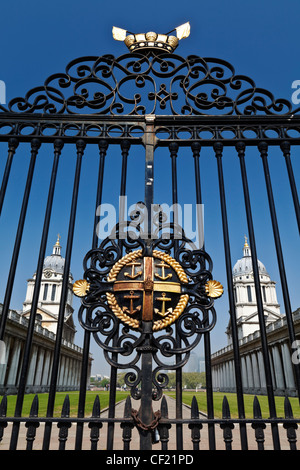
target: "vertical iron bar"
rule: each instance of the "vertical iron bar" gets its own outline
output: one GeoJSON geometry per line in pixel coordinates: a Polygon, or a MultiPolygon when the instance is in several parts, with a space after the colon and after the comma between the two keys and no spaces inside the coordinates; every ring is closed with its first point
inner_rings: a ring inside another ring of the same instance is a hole
{"type": "Polygon", "coordinates": [[[97,450],[97,445],[99,440],[100,434],[100,430],[102,427],[102,423],[98,421],[100,417],[100,413],[101,409],[99,395],[97,395],[94,401],[92,413],[92,420],[89,424],[89,428],[92,430],[90,432],[91,450],[97,450]],[[94,422],[93,418],[97,418],[97,421],[98,422],[94,422]]]}
{"type": "MultiPolygon", "coordinates": [[[[59,443],[59,451],[65,450],[66,444],[68,437],[68,431],[71,426],[71,423],[69,422],[60,421],[57,426],[59,429],[59,437],[58,435],[59,443]]],[[[70,396],[66,395],[63,404],[61,415],[62,418],[69,418],[70,414],[70,402],[69,397],[70,396]]]]}
{"type": "MultiPolygon", "coordinates": [[[[276,418],[276,410],[271,372],[271,367],[269,355],[266,330],[260,284],[258,267],[256,247],[253,222],[247,176],[245,162],[245,144],[242,142],[238,142],[236,146],[240,162],[242,180],[248,229],[251,250],[252,264],[255,286],[256,299],[258,311],[262,349],[266,378],[266,386],[269,406],[270,416],[272,418],[276,418]]],[[[278,427],[276,423],[272,423],[272,433],[274,446],[274,450],[280,450],[280,445],[278,427]]]]}
{"type": "Polygon", "coordinates": [[[197,399],[194,395],[192,400],[191,407],[191,420],[189,424],[189,429],[191,429],[191,433],[193,446],[193,450],[200,450],[200,431],[202,428],[202,424],[195,424],[194,425],[193,420],[198,420],[199,418],[199,412],[197,399]]]}
{"type": "Polygon", "coordinates": [[[255,420],[261,420],[261,422],[258,422],[252,423],[252,427],[255,431],[255,437],[257,444],[258,451],[259,450],[264,450],[264,445],[265,439],[264,430],[266,427],[265,423],[262,420],[261,408],[257,397],[255,395],[253,403],[253,416],[255,420]]]}
{"type": "MultiPolygon", "coordinates": [[[[219,187],[221,211],[222,218],[223,234],[224,248],[226,268],[228,291],[230,318],[231,316],[232,337],[234,356],[235,374],[236,382],[237,400],[240,419],[245,419],[245,415],[242,380],[240,355],[238,338],[236,313],[234,296],[231,259],[229,236],[226,202],[224,179],[223,173],[222,158],[223,145],[220,143],[216,143],[214,147],[217,160],[219,187]]],[[[247,440],[246,423],[240,423],[240,433],[242,450],[246,450],[248,447],[247,440]]]]}
{"type": "MultiPolygon", "coordinates": [[[[169,146],[172,168],[172,195],[173,213],[174,231],[173,235],[177,234],[177,229],[174,225],[178,223],[178,216],[177,209],[178,199],[177,176],[177,157],[178,147],[179,147],[177,142],[172,142],[169,146]]],[[[176,419],[182,419],[182,368],[176,368],[176,419]]],[[[176,428],[177,450],[183,450],[183,429],[181,423],[177,423],[176,428]]],[[[181,339],[176,326],[176,340],[179,349],[181,346],[181,339]]],[[[177,254],[178,244],[178,240],[174,237],[174,253],[177,254]]],[[[176,356],[176,363],[180,362],[182,356],[178,354],[176,356]]]]}
{"type": "MultiPolygon", "coordinates": [[[[62,289],[59,310],[55,345],[53,358],[52,369],[49,393],[47,409],[47,417],[52,417],[53,415],[57,381],[58,375],[61,345],[64,321],[64,315],[65,307],[68,291],[69,276],[75,224],[80,177],[81,170],[82,158],[86,143],[81,139],[76,142],[77,152],[77,157],[74,181],[72,198],[68,233],[64,268],[62,289]]],[[[52,426],[52,422],[46,422],[45,427],[43,446],[43,450],[48,450],[49,446],[52,426]]]]}
{"type": "MultiPolygon", "coordinates": [[[[28,370],[30,362],[30,357],[35,324],[36,313],[37,309],[44,261],[47,242],[54,194],[59,158],[63,144],[62,140],[58,139],[54,143],[54,157],[51,177],[50,182],[43,229],[37,266],[36,273],[36,277],[28,326],[27,335],[24,348],[22,368],[20,375],[18,391],[15,409],[15,416],[20,418],[22,410],[24,396],[26,389],[26,385],[28,370]]],[[[17,442],[19,429],[19,423],[14,423],[13,427],[11,445],[11,450],[14,448],[17,442]]]]}
{"type": "MultiPolygon", "coordinates": [[[[291,345],[296,339],[293,322],[291,305],[285,269],[280,237],[273,193],[269,168],[268,161],[268,146],[266,142],[261,142],[258,147],[261,155],[265,178],[272,224],[274,238],[276,250],[281,283],[287,323],[291,345]]],[[[295,377],[298,389],[298,397],[300,401],[300,364],[294,364],[295,377]]]]}
{"type": "Polygon", "coordinates": [[[119,235],[120,239],[119,242],[120,248],[122,245],[122,238],[126,237],[124,230],[126,224],[125,207],[125,203],[124,199],[126,195],[127,166],[128,156],[130,147],[130,143],[128,140],[124,140],[121,142],[122,164],[121,177],[120,194],[119,217],[119,235]]]}
{"type": "Polygon", "coordinates": [[[298,227],[300,233],[300,207],[298,195],[295,180],[291,161],[290,154],[290,146],[289,142],[284,141],[281,145],[281,149],[285,158],[288,175],[289,178],[292,195],[295,211],[298,227]]]}
{"type": "MultiPolygon", "coordinates": [[[[123,444],[123,450],[128,451],[130,450],[130,444],[132,436],[132,432],[133,424],[125,422],[121,424],[121,428],[123,428],[122,436],[123,444]]],[[[131,414],[132,406],[130,396],[127,396],[124,408],[124,418],[131,418],[131,414]]]]}
{"type": "MultiPolygon", "coordinates": [[[[144,321],[142,325],[142,330],[145,335],[145,342],[142,347],[141,368],[142,373],[141,386],[141,401],[139,413],[140,419],[145,425],[149,425],[153,419],[152,400],[152,357],[153,353],[152,348],[152,322],[148,321],[144,321]]],[[[140,450],[152,450],[152,436],[150,431],[148,430],[139,429],[140,435],[140,450]]]]}
{"type": "Polygon", "coordinates": [[[23,199],[15,242],[12,258],[8,279],[3,305],[0,327],[0,340],[3,340],[6,321],[10,305],[10,303],[13,287],[16,269],[20,248],[23,232],[29,198],[32,182],[36,159],[38,151],[40,147],[40,143],[38,139],[33,139],[31,142],[31,156],[23,199]]]}
{"type": "MultiPolygon", "coordinates": [[[[209,333],[205,333],[204,336],[205,362],[206,386],[207,402],[207,406],[208,418],[212,419],[214,417],[213,398],[212,376],[211,371],[211,351],[210,338],[209,333]]],[[[196,195],[196,204],[202,204],[201,184],[200,171],[200,162],[199,164],[200,152],[201,147],[199,142],[192,142],[192,150],[194,159],[195,173],[196,195]]],[[[210,450],[215,450],[215,428],[213,423],[208,423],[209,446],[210,450]]],[[[208,315],[205,311],[203,322],[204,326],[208,324],[208,315]]]]}
{"type": "Polygon", "coordinates": [[[286,419],[283,425],[283,426],[286,430],[287,434],[287,438],[289,442],[290,446],[290,450],[297,450],[297,435],[296,431],[298,427],[297,423],[293,422],[289,424],[289,420],[293,420],[293,413],[291,405],[289,400],[287,396],[286,395],[284,403],[285,416],[285,420],[286,419]]]}
{"type": "Polygon", "coordinates": [[[0,193],[0,216],[1,214],[7,185],[10,173],[13,157],[17,148],[19,144],[18,140],[15,138],[10,138],[8,142],[8,156],[7,158],[6,165],[3,177],[2,182],[0,193]]]}
{"type": "MultiPolygon", "coordinates": [[[[78,407],[78,417],[84,417],[84,410],[85,406],[87,377],[90,346],[90,332],[85,330],[84,334],[83,349],[81,372],[80,387],[78,407]]],[[[94,222],[94,227],[92,241],[92,249],[97,248],[98,242],[98,238],[96,230],[97,222],[97,207],[101,204],[102,200],[103,179],[105,158],[108,146],[107,141],[101,140],[99,143],[99,149],[100,157],[99,162],[98,181],[96,198],[96,202],[94,222]]],[[[83,430],[83,423],[78,423],[77,426],[76,433],[75,450],[80,450],[82,446],[83,430]]]]}
{"type": "MultiPolygon", "coordinates": [[[[127,140],[122,140],[121,144],[122,162],[122,167],[120,191],[120,197],[124,197],[126,194],[127,168],[127,163],[130,146],[130,142],[127,140]]],[[[117,384],[117,367],[111,366],[110,381],[109,405],[108,416],[110,418],[114,418],[115,416],[116,388],[117,384]]],[[[113,450],[114,430],[114,422],[109,422],[107,428],[107,450],[113,450]]],[[[125,217],[124,208],[123,202],[122,201],[120,206],[119,221],[120,224],[119,229],[119,235],[121,238],[124,236],[123,231],[123,225],[125,221],[125,217]]],[[[113,347],[116,347],[117,345],[119,333],[119,322],[112,340],[113,347]]],[[[118,353],[112,353],[112,361],[117,362],[118,353]]],[[[120,239],[119,243],[120,249],[122,246],[122,239],[120,239]]]]}
{"type": "Polygon", "coordinates": [[[146,116],[146,128],[144,136],[145,154],[145,204],[147,212],[147,230],[149,238],[150,238],[152,231],[152,211],[154,188],[154,150],[156,143],[156,138],[154,130],[154,122],[155,116],[146,116]]]}
{"type": "MultiPolygon", "coordinates": [[[[36,430],[39,426],[40,425],[38,419],[35,421],[30,421],[25,424],[25,426],[27,429],[26,437],[27,443],[26,450],[30,450],[29,451],[33,450],[33,445],[35,438],[36,434],[36,430]]],[[[29,416],[31,418],[38,418],[38,407],[39,409],[38,395],[35,395],[35,396],[32,403],[29,416]]]]}
{"type": "MultiPolygon", "coordinates": [[[[141,364],[141,403],[139,412],[141,420],[145,425],[149,425],[152,420],[153,411],[152,406],[152,347],[152,322],[147,321],[143,321],[142,330],[145,335],[145,343],[142,349],[141,364]]],[[[153,117],[146,116],[146,128],[144,136],[145,154],[145,205],[147,212],[147,225],[145,228],[149,241],[150,241],[152,230],[151,210],[153,202],[153,176],[155,138],[153,121],[154,121],[153,117]]],[[[152,450],[152,436],[150,431],[140,429],[140,449],[145,450],[152,450]]]]}
{"type": "Polygon", "coordinates": [[[223,429],[223,436],[225,444],[225,449],[228,450],[232,450],[232,439],[233,441],[232,433],[232,429],[234,429],[234,425],[235,424],[226,422],[227,419],[229,421],[231,417],[229,404],[226,396],[224,396],[222,406],[222,417],[225,421],[220,423],[220,428],[223,429]]]}

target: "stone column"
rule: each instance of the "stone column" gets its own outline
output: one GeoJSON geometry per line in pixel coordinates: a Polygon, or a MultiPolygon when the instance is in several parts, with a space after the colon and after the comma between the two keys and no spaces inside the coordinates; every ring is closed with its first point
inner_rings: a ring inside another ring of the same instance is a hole
{"type": "Polygon", "coordinates": [[[245,356],[242,356],[241,359],[242,378],[242,381],[244,392],[247,392],[248,390],[248,382],[247,373],[246,360],[245,356]]]}
{"type": "Polygon", "coordinates": [[[260,393],[262,394],[266,394],[266,381],[265,370],[262,352],[260,349],[257,353],[258,365],[259,370],[260,386],[260,393]]]}
{"type": "Polygon", "coordinates": [[[37,357],[37,361],[36,372],[34,380],[34,385],[36,386],[40,386],[42,383],[42,377],[44,362],[45,350],[40,347],[39,349],[38,347],[37,357]]]}
{"type": "Polygon", "coordinates": [[[43,373],[41,381],[41,383],[43,386],[47,386],[50,374],[50,360],[51,354],[49,350],[46,350],[45,353],[44,364],[43,373]]]}
{"type": "Polygon", "coordinates": [[[11,360],[9,357],[9,369],[6,386],[7,385],[17,385],[17,379],[18,365],[20,360],[21,346],[21,342],[19,339],[15,339],[13,344],[12,351],[9,353],[13,355],[12,356],[11,360]]]}
{"type": "MultiPolygon", "coordinates": [[[[30,361],[27,378],[27,386],[31,386],[34,384],[34,380],[36,368],[37,360],[37,354],[38,350],[37,346],[33,346],[30,361]]],[[[28,388],[27,393],[30,393],[28,388]]]]}
{"type": "Polygon", "coordinates": [[[261,387],[260,383],[259,370],[258,364],[256,351],[255,351],[251,354],[252,366],[253,374],[254,386],[254,390],[255,394],[261,393],[260,392],[261,387]]]}
{"type": "Polygon", "coordinates": [[[295,396],[296,396],[296,386],[294,377],[293,368],[291,357],[291,352],[287,343],[285,342],[281,344],[281,348],[283,361],[283,369],[286,383],[287,391],[288,395],[295,396]]]}
{"type": "Polygon", "coordinates": [[[5,344],[6,352],[5,364],[0,364],[0,388],[5,385],[5,379],[7,368],[8,361],[9,359],[9,355],[11,354],[12,342],[12,338],[10,337],[6,337],[5,335],[4,340],[5,344]]]}
{"type": "Polygon", "coordinates": [[[254,386],[253,375],[251,359],[249,354],[247,354],[246,359],[247,370],[248,386],[248,391],[249,393],[253,393],[254,391],[254,386]]]}
{"type": "Polygon", "coordinates": [[[279,349],[277,344],[272,347],[272,352],[274,363],[275,385],[276,383],[276,393],[280,395],[284,395],[285,385],[284,381],[284,377],[280,355],[279,349]]]}

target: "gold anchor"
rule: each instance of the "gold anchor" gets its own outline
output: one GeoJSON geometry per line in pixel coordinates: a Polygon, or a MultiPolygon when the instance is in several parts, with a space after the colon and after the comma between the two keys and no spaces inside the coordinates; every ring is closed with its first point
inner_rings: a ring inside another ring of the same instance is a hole
{"type": "Polygon", "coordinates": [[[141,275],[142,275],[142,271],[135,272],[135,266],[141,266],[141,263],[139,263],[132,261],[132,262],[127,264],[127,266],[131,266],[132,267],[131,274],[126,272],[124,275],[126,277],[131,277],[129,278],[134,279],[141,275]]]}
{"type": "MultiPolygon", "coordinates": [[[[170,312],[166,312],[165,307],[165,303],[172,300],[171,298],[166,297],[166,293],[164,291],[162,294],[162,297],[156,297],[156,300],[158,300],[162,302],[162,309],[161,313],[158,309],[155,309],[155,313],[160,314],[158,315],[164,316],[170,312]]],[[[171,310],[170,308],[169,310],[171,310]]]]}
{"type": "MultiPolygon", "coordinates": [[[[138,306],[135,310],[133,306],[133,302],[135,299],[139,299],[141,297],[138,295],[134,295],[134,291],[130,291],[130,295],[124,295],[124,299],[130,299],[130,306],[129,313],[132,315],[141,309],[141,306],[138,306]]],[[[128,311],[128,309],[125,305],[123,308],[123,311],[128,311]]]]}
{"type": "Polygon", "coordinates": [[[163,260],[162,261],[160,264],[157,264],[158,267],[161,267],[161,275],[160,275],[157,273],[155,273],[155,277],[159,278],[160,279],[165,281],[166,280],[172,277],[172,274],[170,273],[165,276],[165,268],[169,268],[168,264],[165,264],[163,260]]]}

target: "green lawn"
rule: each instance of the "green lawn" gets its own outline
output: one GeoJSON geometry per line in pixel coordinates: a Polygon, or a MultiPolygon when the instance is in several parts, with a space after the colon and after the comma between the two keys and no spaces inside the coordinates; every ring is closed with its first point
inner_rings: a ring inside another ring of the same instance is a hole
{"type": "MultiPolygon", "coordinates": [[[[58,392],[56,395],[54,417],[60,417],[64,398],[68,393],[70,402],[70,416],[77,416],[77,412],[79,392],[58,392]]],[[[88,391],[86,395],[86,399],[85,416],[91,416],[93,404],[96,396],[99,394],[101,409],[108,407],[109,396],[109,392],[103,391],[88,391]]],[[[183,402],[190,406],[194,395],[196,396],[198,403],[199,410],[206,413],[206,392],[198,392],[188,391],[183,393],[183,402]]],[[[222,417],[222,405],[224,393],[214,392],[214,412],[216,418],[222,417]]],[[[229,404],[232,418],[238,418],[237,402],[235,394],[229,393],[225,393],[229,404]]],[[[253,395],[244,395],[245,410],[246,418],[253,418],[253,395]]],[[[42,417],[46,416],[48,394],[38,394],[39,404],[39,416],[42,417]]],[[[268,400],[266,396],[258,396],[261,408],[263,418],[269,418],[268,404],[268,400]]],[[[29,394],[25,395],[23,407],[23,416],[28,416],[34,395],[29,394]]],[[[275,397],[277,413],[277,417],[284,417],[284,397],[275,397]]],[[[8,407],[7,416],[13,416],[16,402],[16,395],[8,396],[8,407]]],[[[300,410],[298,398],[290,398],[294,416],[296,418],[300,418],[300,410]]],[[[127,398],[129,392],[123,392],[117,391],[116,398],[117,402],[127,398]]],[[[175,392],[170,391],[165,393],[175,399],[175,392]]]]}
{"type": "MultiPolygon", "coordinates": [[[[78,401],[79,395],[79,391],[69,392],[56,392],[55,408],[53,413],[54,417],[60,417],[65,396],[68,395],[70,400],[70,416],[77,416],[78,401]]],[[[86,416],[91,416],[94,402],[96,395],[99,395],[101,409],[107,408],[109,401],[109,392],[103,391],[88,391],[86,395],[86,404],[85,408],[86,416]]],[[[42,417],[46,416],[48,398],[48,394],[44,393],[45,394],[38,394],[39,406],[39,411],[38,415],[42,417]]],[[[32,401],[35,395],[29,394],[24,397],[23,409],[22,416],[29,416],[32,401]]],[[[8,405],[7,416],[13,416],[14,414],[16,399],[16,395],[7,396],[8,405]]],[[[128,392],[121,392],[117,391],[115,400],[120,401],[124,399],[128,396],[128,392]]]]}
{"type": "MultiPolygon", "coordinates": [[[[213,394],[214,406],[214,412],[216,418],[222,417],[222,406],[224,395],[226,395],[230,408],[232,418],[238,418],[238,411],[236,394],[216,392],[213,394]]],[[[197,399],[199,411],[207,412],[206,403],[206,392],[193,392],[188,391],[183,393],[183,402],[188,405],[191,405],[193,396],[195,395],[197,399]]],[[[246,418],[253,419],[253,405],[254,395],[244,395],[244,402],[246,418]]],[[[259,401],[263,418],[269,418],[269,413],[268,400],[267,396],[258,396],[259,401]]],[[[277,397],[276,395],[275,400],[277,413],[277,417],[284,417],[284,397],[277,397]]],[[[293,414],[295,418],[300,418],[300,410],[298,398],[290,397],[289,399],[293,410],[293,414]]],[[[175,393],[171,392],[166,393],[174,398],[175,398],[175,393]]]]}

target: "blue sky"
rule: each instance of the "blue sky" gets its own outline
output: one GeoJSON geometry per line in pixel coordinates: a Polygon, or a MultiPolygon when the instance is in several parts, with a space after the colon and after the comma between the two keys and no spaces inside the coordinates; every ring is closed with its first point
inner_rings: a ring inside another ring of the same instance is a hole
{"type": "MultiPolygon", "coordinates": [[[[80,56],[112,54],[118,56],[126,52],[126,46],[112,39],[112,25],[136,32],[154,31],[164,33],[187,21],[191,23],[191,36],[181,42],[177,52],[184,57],[194,54],[204,57],[216,57],[230,62],[238,73],[251,77],[259,87],[269,90],[278,98],[291,99],[293,80],[300,80],[299,49],[299,27],[300,5],[298,1],[254,0],[251,4],[237,0],[206,2],[195,1],[151,2],[148,7],[142,2],[117,0],[112,3],[92,0],[54,1],[46,5],[43,1],[18,1],[5,3],[1,6],[0,53],[0,80],[5,81],[7,102],[17,96],[24,96],[29,89],[42,84],[47,77],[56,72],[63,72],[70,61],[80,56]]],[[[35,175],[36,181],[31,194],[11,305],[14,309],[21,309],[26,290],[26,280],[35,271],[52,162],[48,150],[43,148],[39,155],[35,175]]],[[[280,228],[293,309],[300,307],[299,284],[299,238],[283,158],[276,149],[272,149],[269,160],[280,228]]],[[[276,282],[279,302],[283,306],[280,284],[261,162],[257,153],[251,151],[247,163],[254,218],[258,256],[276,282]]],[[[214,262],[214,276],[226,286],[226,282],[216,163],[209,150],[205,150],[201,159],[205,223],[206,248],[214,262]]],[[[73,254],[72,271],[75,279],[82,278],[82,260],[91,243],[97,169],[96,150],[90,150],[83,163],[73,254]]],[[[22,198],[29,153],[28,151],[17,152],[11,175],[18,183],[18,190],[9,184],[0,227],[1,258],[0,277],[0,302],[4,296],[6,280],[16,229],[16,219],[22,198]]],[[[232,150],[226,149],[223,160],[233,264],[242,256],[243,237],[247,230],[238,161],[232,150]]],[[[56,240],[56,234],[60,233],[64,253],[68,227],[68,220],[75,160],[71,152],[65,152],[61,158],[47,250],[49,255],[56,240]]],[[[192,159],[183,151],[178,161],[178,172],[180,176],[179,197],[181,202],[194,202],[194,193],[189,182],[193,174],[192,159]]],[[[227,295],[216,302],[218,322],[212,334],[212,351],[227,345],[224,331],[229,320],[227,295]]],[[[102,202],[108,202],[119,193],[119,183],[113,183],[120,166],[120,156],[112,153],[107,168],[102,202]]],[[[143,175],[143,161],[137,152],[133,152],[129,165],[128,187],[135,187],[130,197],[143,200],[143,179],[135,184],[139,170],[143,175]]],[[[101,351],[93,345],[92,350],[95,361],[93,372],[102,372],[101,351]]],[[[293,165],[297,183],[300,175],[299,150],[294,148],[293,165]]],[[[0,177],[3,173],[6,157],[6,147],[1,144],[0,177]]],[[[168,168],[169,163],[158,152],[156,168],[168,168]]],[[[77,328],[76,343],[81,346],[82,334],[75,311],[74,318],[77,328]]],[[[160,195],[158,184],[156,195],[160,195]]]]}

